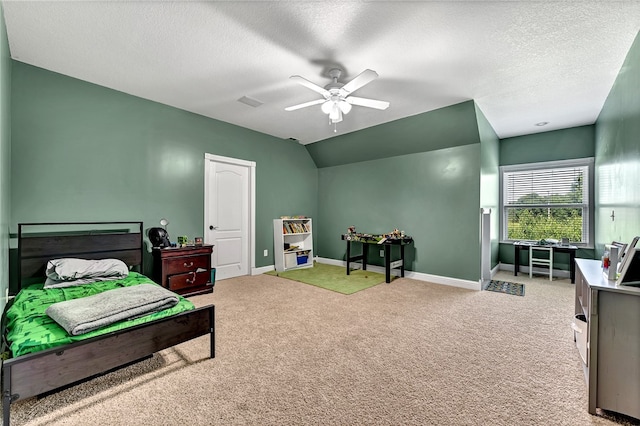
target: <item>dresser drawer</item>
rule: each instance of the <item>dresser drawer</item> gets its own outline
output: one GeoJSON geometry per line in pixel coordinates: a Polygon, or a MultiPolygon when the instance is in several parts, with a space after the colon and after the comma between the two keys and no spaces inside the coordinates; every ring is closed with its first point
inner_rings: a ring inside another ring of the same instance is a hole
{"type": "Polygon", "coordinates": [[[210,256],[206,255],[196,255],[194,256],[188,256],[165,259],[164,262],[165,274],[170,275],[191,272],[199,268],[206,269],[208,270],[210,266],[210,256]]]}
{"type": "Polygon", "coordinates": [[[206,285],[209,282],[210,274],[208,270],[201,272],[193,272],[174,275],[169,276],[167,280],[169,286],[169,290],[175,291],[191,287],[194,287],[206,285]]]}
{"type": "Polygon", "coordinates": [[[211,277],[211,259],[213,246],[207,244],[200,246],[192,246],[176,248],[153,248],[154,266],[153,279],[166,288],[184,296],[190,296],[199,294],[210,293],[214,290],[211,277]]]}

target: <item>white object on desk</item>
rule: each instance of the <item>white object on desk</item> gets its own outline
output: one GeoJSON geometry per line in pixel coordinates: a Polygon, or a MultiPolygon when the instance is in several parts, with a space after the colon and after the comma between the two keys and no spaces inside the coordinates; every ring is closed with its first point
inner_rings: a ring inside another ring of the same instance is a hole
{"type": "Polygon", "coordinates": [[[619,256],[619,246],[613,244],[604,246],[609,250],[608,268],[604,268],[605,277],[609,280],[615,281],[617,277],[618,262],[619,256]]]}

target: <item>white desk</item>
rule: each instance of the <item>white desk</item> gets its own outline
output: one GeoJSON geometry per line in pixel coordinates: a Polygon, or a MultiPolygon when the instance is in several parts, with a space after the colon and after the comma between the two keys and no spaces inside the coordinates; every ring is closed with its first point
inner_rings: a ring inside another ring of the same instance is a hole
{"type": "Polygon", "coordinates": [[[578,248],[577,246],[569,245],[565,246],[557,244],[543,246],[532,243],[524,242],[515,242],[514,245],[515,254],[514,263],[514,276],[518,276],[517,275],[519,271],[520,262],[519,264],[520,252],[522,250],[529,250],[529,248],[533,246],[548,247],[552,247],[555,255],[555,253],[569,253],[570,275],[571,283],[575,283],[575,255],[578,248]]]}
{"type": "Polygon", "coordinates": [[[588,412],[596,415],[596,408],[605,409],[640,419],[640,287],[624,286],[615,285],[615,281],[608,281],[603,274],[600,260],[576,259],[577,270],[575,292],[575,314],[584,314],[587,320],[587,359],[583,366],[588,389],[588,412]]]}

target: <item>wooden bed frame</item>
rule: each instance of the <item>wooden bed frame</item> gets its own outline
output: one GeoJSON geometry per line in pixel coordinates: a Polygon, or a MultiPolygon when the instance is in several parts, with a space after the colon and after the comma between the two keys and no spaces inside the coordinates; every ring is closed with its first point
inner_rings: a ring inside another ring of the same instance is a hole
{"type": "MultiPolygon", "coordinates": [[[[197,309],[93,338],[5,360],[2,365],[3,425],[9,426],[11,403],[48,392],[92,377],[150,356],[156,352],[206,334],[210,334],[210,359],[215,357],[214,305],[209,305],[197,309]]],[[[55,258],[70,257],[89,259],[118,258],[131,267],[137,267],[142,273],[143,253],[143,239],[142,222],[95,222],[59,223],[27,223],[18,225],[18,279],[20,287],[36,278],[44,282],[44,269],[48,260],[55,258]],[[25,233],[26,228],[37,229],[47,228],[47,232],[25,233]]],[[[3,323],[2,336],[7,337],[3,323]]]]}

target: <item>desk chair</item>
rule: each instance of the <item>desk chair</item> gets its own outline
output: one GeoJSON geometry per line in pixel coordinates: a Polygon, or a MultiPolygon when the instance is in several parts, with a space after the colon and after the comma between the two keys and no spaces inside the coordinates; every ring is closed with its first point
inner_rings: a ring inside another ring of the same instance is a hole
{"type": "Polygon", "coordinates": [[[553,247],[535,246],[531,246],[529,249],[529,272],[530,278],[532,278],[534,265],[539,266],[548,266],[548,272],[550,282],[552,279],[553,263],[553,247]],[[543,253],[548,253],[548,256],[539,257],[543,253]]]}

